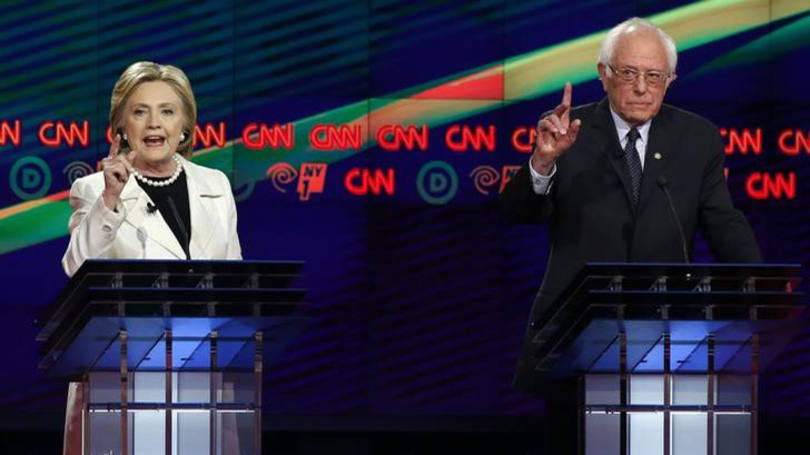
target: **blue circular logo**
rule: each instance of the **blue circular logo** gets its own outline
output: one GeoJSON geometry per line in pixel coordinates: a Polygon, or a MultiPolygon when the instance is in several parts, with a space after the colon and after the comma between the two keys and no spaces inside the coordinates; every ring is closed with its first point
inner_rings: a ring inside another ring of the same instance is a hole
{"type": "Polygon", "coordinates": [[[419,195],[427,202],[434,205],[442,205],[452,200],[458,189],[458,177],[452,166],[443,161],[431,161],[422,166],[418,173],[416,184],[419,195]]]}
{"type": "Polygon", "coordinates": [[[26,156],[16,161],[12,166],[9,175],[9,184],[15,195],[24,200],[36,199],[45,196],[50,189],[52,181],[52,176],[49,167],[45,161],[35,156],[26,156]]]}

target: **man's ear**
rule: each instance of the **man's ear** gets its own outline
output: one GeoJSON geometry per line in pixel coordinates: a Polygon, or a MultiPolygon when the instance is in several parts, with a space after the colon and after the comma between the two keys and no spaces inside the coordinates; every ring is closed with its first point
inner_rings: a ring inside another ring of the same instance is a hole
{"type": "Polygon", "coordinates": [[[666,86],[667,90],[668,89],[671,83],[676,79],[677,75],[678,74],[674,73],[667,79],[666,86]]]}
{"type": "Polygon", "coordinates": [[[607,74],[606,76],[607,67],[601,62],[597,64],[597,69],[599,76],[599,78],[602,84],[604,90],[607,91],[607,74]]]}

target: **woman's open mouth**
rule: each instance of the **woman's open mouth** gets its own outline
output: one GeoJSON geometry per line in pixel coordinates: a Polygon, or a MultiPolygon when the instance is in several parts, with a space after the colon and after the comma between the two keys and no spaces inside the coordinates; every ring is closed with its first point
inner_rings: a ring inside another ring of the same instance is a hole
{"type": "Polygon", "coordinates": [[[165,142],[165,138],[161,136],[157,136],[151,135],[153,136],[148,136],[144,138],[143,143],[148,147],[158,147],[163,146],[165,142]]]}

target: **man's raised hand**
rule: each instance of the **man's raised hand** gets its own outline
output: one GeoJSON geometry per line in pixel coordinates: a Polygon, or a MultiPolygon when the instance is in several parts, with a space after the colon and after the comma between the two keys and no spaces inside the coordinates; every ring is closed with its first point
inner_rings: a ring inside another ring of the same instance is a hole
{"type": "Polygon", "coordinates": [[[569,149],[576,140],[581,124],[580,119],[570,120],[572,90],[571,83],[567,82],[564,89],[562,101],[550,114],[540,119],[537,125],[537,139],[531,162],[534,169],[542,175],[549,175],[556,161],[563,153],[569,149]]]}

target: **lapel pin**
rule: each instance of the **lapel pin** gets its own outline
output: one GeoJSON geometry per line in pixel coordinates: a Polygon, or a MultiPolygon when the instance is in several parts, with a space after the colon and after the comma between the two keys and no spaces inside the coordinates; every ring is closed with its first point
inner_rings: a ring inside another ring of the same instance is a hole
{"type": "Polygon", "coordinates": [[[654,155],[654,157],[656,160],[660,160],[662,157],[663,156],[659,153],[657,151],[654,155]]]}

